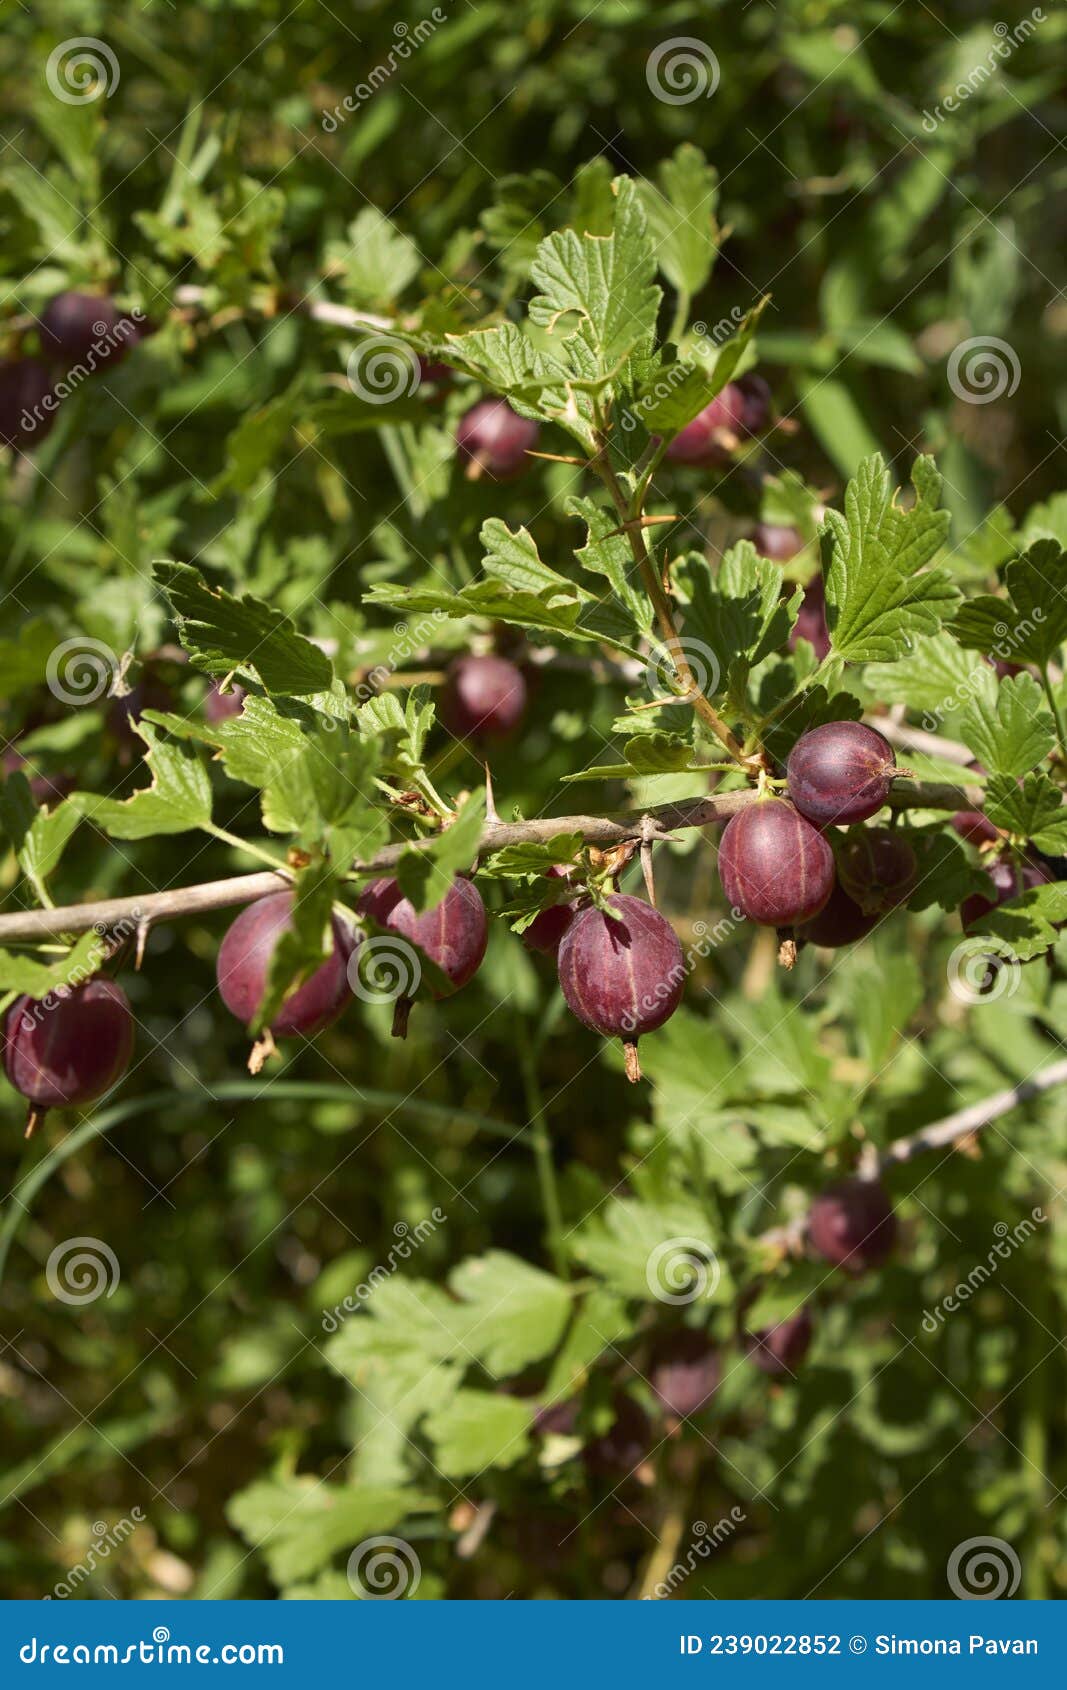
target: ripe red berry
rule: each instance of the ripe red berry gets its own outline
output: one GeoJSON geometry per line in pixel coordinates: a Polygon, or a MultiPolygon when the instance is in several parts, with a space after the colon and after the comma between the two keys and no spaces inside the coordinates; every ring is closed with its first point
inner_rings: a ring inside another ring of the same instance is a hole
{"type": "Polygon", "coordinates": [[[108,362],[115,364],[121,361],[135,337],[134,326],[109,297],[68,291],[54,297],[45,308],[40,319],[41,347],[46,358],[67,364],[91,363],[94,369],[108,362]]]}
{"type": "Polygon", "coordinates": [[[788,561],[798,554],[804,548],[805,542],[803,537],[795,527],[760,522],[753,531],[752,540],[758,552],[763,556],[772,560],[782,562],[788,561]]]}
{"type": "Polygon", "coordinates": [[[998,830],[981,811],[957,811],[951,818],[951,825],[960,838],[977,846],[996,842],[1000,836],[998,830]]]}
{"type": "Polygon", "coordinates": [[[720,1383],[721,1369],[718,1351],[705,1334],[690,1328],[684,1328],[660,1341],[653,1350],[648,1378],[654,1394],[665,1411],[681,1419],[694,1415],[707,1405],[720,1383]]]}
{"type": "Polygon", "coordinates": [[[450,665],[441,699],[441,716],[445,725],[456,737],[481,743],[505,738],[518,727],[525,713],[527,698],[527,687],[522,672],[510,661],[495,655],[475,656],[459,657],[450,665]]]}
{"type": "Polygon", "coordinates": [[[995,908],[1037,886],[1051,881],[1054,877],[1044,866],[1032,861],[1006,856],[993,863],[985,865],[996,889],[996,897],[992,900],[980,893],[971,894],[962,904],[960,912],[964,932],[968,933],[995,908]]]}
{"type": "Polygon", "coordinates": [[[885,805],[896,770],[894,751],[881,734],[860,722],[843,721],[826,723],[803,734],[790,752],[786,771],[790,796],[803,815],[819,826],[843,825],[867,819],[885,805]]]}
{"type": "Polygon", "coordinates": [[[93,1101],[111,1087],[127,1070],[134,1046],[134,1021],[126,993],[112,980],[92,979],[52,1002],[20,996],[9,1008],[4,1025],[3,1067],[10,1084],[31,1102],[27,1136],[49,1108],[78,1106],[93,1101]]]}
{"type": "Polygon", "coordinates": [[[668,444],[665,455],[668,460],[706,467],[726,463],[742,432],[746,413],[745,396],[737,384],[729,382],[724,389],[688,424],[668,444]]]}
{"type": "Polygon", "coordinates": [[[231,684],[227,691],[221,691],[218,683],[215,683],[204,697],[202,708],[205,719],[212,727],[241,714],[246,696],[246,690],[239,686],[231,684]]]}
{"type": "Polygon", "coordinates": [[[745,1335],[745,1343],[748,1356],[762,1372],[772,1376],[795,1373],[806,1357],[813,1335],[813,1323],[808,1308],[802,1307],[792,1315],[773,1326],[745,1335]]]}
{"type": "Polygon", "coordinates": [[[636,1044],[640,1036],[661,1026],[674,1012],[680,1002],[686,972],[680,943],[668,921],[641,898],[615,893],[608,898],[609,913],[592,906],[578,914],[559,943],[558,968],[561,990],[571,1011],[582,1023],[605,1036],[622,1038],[628,1079],[636,1082],[641,1076],[636,1044]]]}
{"type": "Polygon", "coordinates": [[[808,1236],[813,1249],[832,1265],[842,1266],[853,1275],[881,1265],[890,1254],[896,1241],[897,1222],[889,1197],[881,1181],[853,1178],[826,1189],[813,1200],[808,1217],[808,1236]]]}
{"type": "Polygon", "coordinates": [[[486,399],[477,403],[461,418],[456,431],[457,446],[461,457],[467,461],[469,478],[483,473],[496,480],[510,479],[530,466],[527,453],[536,446],[540,431],[537,422],[519,416],[504,399],[486,399]]]}
{"type": "Polygon", "coordinates": [[[826,618],[824,581],[821,574],[816,574],[806,588],[796,622],[789,636],[789,648],[793,651],[799,638],[803,638],[812,645],[817,659],[821,661],[830,650],[831,642],[826,618]]]}
{"type": "Polygon", "coordinates": [[[27,451],[41,443],[52,429],[60,401],[47,367],[36,359],[26,358],[0,362],[0,445],[27,451]]]}
{"type": "Polygon", "coordinates": [[[789,802],[778,798],[767,798],[750,804],[730,818],[720,842],[718,860],[719,874],[729,902],[750,919],[762,925],[782,928],[809,921],[824,907],[834,887],[834,857],[828,842],[789,802]]]}
{"type": "Polygon", "coordinates": [[[918,869],[915,853],[907,838],[892,828],[859,828],[841,843],[838,854],[838,879],[846,892],[866,914],[883,914],[906,901],[915,887],[918,869]]]}
{"type": "MultiPolygon", "coordinates": [[[[448,979],[448,990],[431,987],[433,997],[448,995],[467,984],[481,965],[488,943],[488,922],[482,897],[471,880],[458,876],[439,905],[418,915],[395,879],[380,879],[370,884],[360,897],[356,908],[377,926],[397,934],[425,954],[448,979]]],[[[405,1037],[413,995],[403,994],[395,1000],[393,1036],[405,1037]]]]}
{"type": "MultiPolygon", "coordinates": [[[[246,907],[230,925],[217,956],[217,986],[227,1009],[245,1025],[252,1021],[263,1001],[270,962],[279,937],[292,923],[292,892],[281,892],[261,898],[246,907]]],[[[352,929],[334,913],[331,923],[333,946],[330,956],[284,1001],[269,1028],[272,1035],[279,1037],[300,1035],[311,1038],[335,1021],[350,1000],[348,962],[358,941],[352,929]]]]}
{"type": "Polygon", "coordinates": [[[754,437],[764,432],[771,421],[772,397],[770,386],[762,376],[751,373],[740,377],[734,385],[740,394],[739,432],[748,437],[754,437]]]}
{"type": "MultiPolygon", "coordinates": [[[[548,906],[540,912],[522,934],[523,942],[528,949],[539,953],[555,955],[563,937],[569,928],[580,905],[579,899],[548,906]]],[[[569,879],[569,872],[564,866],[554,865],[547,871],[546,878],[565,881],[569,879]]]]}
{"type": "Polygon", "coordinates": [[[812,920],[796,928],[796,939],[827,948],[836,949],[855,942],[868,935],[878,923],[878,914],[866,914],[844,891],[839,881],[835,881],[834,887],[824,907],[812,920]]]}

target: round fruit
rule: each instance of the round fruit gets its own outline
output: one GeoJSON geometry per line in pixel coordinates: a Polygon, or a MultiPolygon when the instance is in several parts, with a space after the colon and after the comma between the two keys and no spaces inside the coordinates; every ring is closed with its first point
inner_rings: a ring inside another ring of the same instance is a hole
{"type": "Polygon", "coordinates": [[[124,357],[133,338],[132,326],[109,297],[68,291],[54,297],[45,308],[40,319],[41,349],[47,358],[69,364],[91,361],[95,368],[108,361],[117,363],[124,357]]]}
{"type": "Polygon", "coordinates": [[[1000,836],[998,830],[981,811],[957,811],[951,818],[951,825],[960,838],[977,846],[996,842],[1000,836]]]}
{"type": "MultiPolygon", "coordinates": [[[[427,956],[446,977],[447,987],[430,987],[435,998],[451,994],[466,985],[477,971],[485,955],[488,939],[487,915],[480,893],[469,879],[457,877],[438,906],[418,915],[395,879],[381,879],[370,884],[359,898],[357,909],[378,927],[397,934],[427,956]]],[[[394,1007],[393,1036],[406,1037],[409,1013],[419,982],[420,970],[417,956],[410,957],[410,990],[397,996],[394,1007]]]]}
{"type": "Polygon", "coordinates": [[[881,1265],[891,1253],[897,1236],[896,1218],[887,1192],[879,1181],[854,1178],[840,1183],[819,1194],[812,1203],[808,1218],[808,1236],[815,1251],[831,1264],[844,1267],[853,1275],[881,1265]]]}
{"type": "Polygon", "coordinates": [[[559,984],[569,1008],[582,1023],[603,1035],[622,1037],[628,1079],[636,1082],[641,1076],[636,1044],[640,1036],[661,1026],[675,1011],[681,998],[686,971],[679,940],[667,920],[641,898],[615,893],[607,899],[610,914],[593,906],[577,914],[561,941],[558,954],[559,984]]]}
{"type": "Polygon", "coordinates": [[[859,722],[842,721],[826,723],[803,734],[790,752],[786,771],[790,797],[804,816],[821,827],[843,825],[867,819],[885,805],[897,767],[892,748],[879,732],[859,722]]]}
{"type": "MultiPolygon", "coordinates": [[[[293,893],[284,891],[262,898],[247,906],[232,923],[221,944],[217,959],[217,983],[225,1005],[246,1026],[256,1015],[264,996],[270,962],[278,939],[292,924],[293,893]]],[[[335,913],[331,920],[333,946],[330,956],[284,1001],[270,1026],[270,1034],[279,1037],[299,1035],[310,1038],[335,1021],[349,1001],[348,963],[358,941],[350,928],[335,913]]]]}
{"type": "Polygon", "coordinates": [[[996,890],[996,897],[991,900],[982,893],[971,894],[962,904],[960,912],[964,932],[968,933],[995,908],[1037,886],[1051,881],[1054,877],[1046,868],[1035,862],[1008,857],[1003,857],[986,867],[996,890]]]}
{"type": "Polygon", "coordinates": [[[11,1085],[31,1103],[27,1137],[49,1108],[77,1106],[93,1101],[112,1086],[127,1070],[134,1046],[134,1021],[126,993],[114,981],[95,978],[61,996],[54,993],[55,1002],[21,996],[10,1005],[4,1025],[3,1067],[11,1085]]]}
{"type": "Polygon", "coordinates": [[[745,436],[754,437],[764,432],[771,421],[772,395],[770,387],[764,378],[756,374],[746,374],[738,379],[734,385],[740,395],[739,431],[745,436]]]}
{"type": "Polygon", "coordinates": [[[604,1475],[627,1473],[639,1466],[658,1440],[654,1437],[651,1422],[642,1407],[625,1393],[618,1392],[613,1401],[614,1419],[608,1430],[590,1442],[582,1453],[585,1463],[592,1473],[604,1475]]]}
{"type": "Polygon", "coordinates": [[[461,418],[456,431],[457,446],[461,457],[467,461],[469,478],[483,473],[497,480],[508,479],[522,472],[528,465],[527,453],[536,446],[540,431],[537,422],[519,416],[504,399],[486,399],[479,402],[461,418]]]}
{"type": "Polygon", "coordinates": [[[771,524],[760,522],[753,532],[752,539],[757,551],[763,556],[772,560],[783,562],[788,561],[804,549],[805,541],[799,531],[792,526],[771,524]]]}
{"type": "Polygon", "coordinates": [[[26,358],[0,363],[0,445],[27,451],[42,442],[52,428],[60,401],[53,389],[53,382],[47,367],[36,359],[26,358]]]}
{"type": "Polygon", "coordinates": [[[694,1415],[707,1405],[719,1385],[721,1372],[718,1350],[702,1332],[685,1328],[656,1344],[651,1361],[649,1379],[654,1394],[665,1411],[681,1419],[694,1415]]]}
{"type": "MultiPolygon", "coordinates": [[[[540,912],[522,934],[523,942],[528,949],[539,953],[555,955],[564,935],[571,925],[580,905],[579,900],[549,905],[540,912]]],[[[569,879],[569,870],[559,865],[554,865],[547,871],[546,878],[565,881],[569,879]]]]}
{"type": "Polygon", "coordinates": [[[736,383],[729,384],[688,424],[669,443],[665,452],[666,458],[672,461],[701,466],[721,465],[730,461],[730,453],[743,429],[746,408],[745,397],[736,383]]]}
{"type": "Polygon", "coordinates": [[[811,580],[806,588],[795,625],[790,634],[788,643],[791,650],[795,649],[798,638],[804,638],[812,645],[817,659],[821,661],[830,650],[831,642],[826,618],[824,581],[820,573],[811,580]]]}
{"type": "Polygon", "coordinates": [[[796,928],[796,939],[830,949],[840,948],[867,936],[878,923],[879,917],[875,914],[868,915],[844,891],[838,880],[823,908],[812,920],[796,928]]]}
{"type": "Polygon", "coordinates": [[[730,904],[761,925],[783,928],[810,921],[825,905],[833,890],[835,877],[833,852],[825,839],[786,799],[768,798],[752,803],[729,820],[720,842],[718,864],[721,881],[730,904]]]}
{"type": "Polygon", "coordinates": [[[813,1324],[809,1311],[803,1306],[796,1313],[774,1326],[744,1335],[748,1356],[761,1371],[769,1375],[794,1374],[805,1358],[813,1336],[813,1324]]]}
{"type": "Polygon", "coordinates": [[[204,717],[212,727],[241,714],[247,693],[245,689],[233,684],[224,692],[220,690],[220,685],[216,682],[205,696],[202,705],[204,717]]]}
{"type": "Polygon", "coordinates": [[[457,658],[449,667],[441,702],[441,716],[446,726],[457,738],[485,742],[504,738],[517,728],[525,713],[527,698],[526,682],[520,670],[506,659],[493,655],[471,656],[457,658]]]}
{"type": "Polygon", "coordinates": [[[838,879],[845,891],[866,914],[883,914],[906,901],[914,889],[918,872],[917,860],[912,846],[903,835],[893,829],[877,827],[859,829],[842,843],[838,855],[838,879]]]}

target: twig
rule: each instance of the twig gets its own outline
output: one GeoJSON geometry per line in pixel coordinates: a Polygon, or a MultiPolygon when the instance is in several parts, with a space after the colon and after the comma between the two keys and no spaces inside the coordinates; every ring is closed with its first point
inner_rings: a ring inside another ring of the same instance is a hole
{"type": "MultiPolygon", "coordinates": [[[[124,919],[155,924],[162,920],[244,904],[288,886],[291,878],[284,872],[259,872],[167,891],[51,909],[35,909],[0,915],[0,944],[85,932],[97,925],[103,931],[124,919]]],[[[549,841],[560,833],[578,833],[587,844],[602,846],[631,841],[666,841],[675,831],[725,820],[758,799],[752,787],[654,807],[642,812],[610,816],[570,815],[515,822],[491,822],[483,830],[479,851],[480,856],[507,846],[549,841]]],[[[974,806],[974,793],[952,785],[899,779],[888,797],[892,807],[954,810],[974,806]]],[[[433,838],[388,844],[370,860],[352,866],[353,879],[394,870],[403,853],[428,849],[433,838]]]]}
{"type": "Polygon", "coordinates": [[[1067,1058],[1049,1065],[1030,1078],[946,1117],[890,1144],[878,1157],[878,1168],[880,1172],[899,1163],[904,1163],[925,1152],[953,1145],[995,1121],[1016,1106],[1058,1085],[1067,1083],[1067,1058]]]}

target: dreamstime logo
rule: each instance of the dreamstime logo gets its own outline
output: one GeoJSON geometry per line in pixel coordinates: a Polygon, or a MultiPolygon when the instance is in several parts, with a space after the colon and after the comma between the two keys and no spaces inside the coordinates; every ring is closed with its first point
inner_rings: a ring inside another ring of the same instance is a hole
{"type": "Polygon", "coordinates": [[[54,96],[64,103],[74,105],[88,104],[102,96],[109,97],[118,86],[120,78],[119,62],[114,52],[105,42],[93,37],[73,37],[59,44],[48,57],[45,74],[47,85],[54,96]]]}
{"type": "Polygon", "coordinates": [[[1021,1567],[1018,1555],[1009,1543],[999,1537],[975,1537],[962,1542],[952,1551],[947,1564],[947,1581],[955,1596],[962,1600],[996,1600],[1014,1595],[1021,1578],[1021,1567]]]}
{"type": "Polygon", "coordinates": [[[49,690],[62,703],[73,705],[91,704],[104,695],[120,668],[120,661],[115,652],[103,642],[81,634],[63,642],[52,650],[46,665],[46,682],[49,690]]]}
{"type": "Polygon", "coordinates": [[[717,656],[706,643],[683,635],[673,647],[663,646],[650,657],[645,673],[645,683],[654,694],[666,690],[682,698],[689,696],[692,689],[684,683],[678,669],[676,651],[688,666],[697,690],[710,698],[719,690],[720,668],[717,656]]]}
{"type": "Polygon", "coordinates": [[[686,946],[683,962],[673,966],[665,977],[657,981],[654,991],[644,993],[637,1001],[633,1011],[629,1011],[623,1016],[620,1031],[625,1034],[633,1033],[658,1007],[672,997],[682,983],[695,969],[699,960],[706,959],[716,947],[725,942],[745,918],[741,910],[735,906],[712,927],[700,918],[691,925],[692,941],[686,946]]]}
{"type": "Polygon", "coordinates": [[[1021,377],[1021,367],[1019,357],[1009,343],[993,335],[971,337],[956,347],[949,358],[947,377],[950,389],[959,400],[973,404],[986,404],[1006,396],[1011,397],[1017,390],[1021,377]]]}
{"type": "Polygon", "coordinates": [[[381,1005],[416,996],[423,975],[420,959],[415,947],[399,936],[386,933],[365,938],[350,956],[347,967],[348,981],[353,994],[364,1002],[381,1005]]]}
{"type": "Polygon", "coordinates": [[[651,92],[660,102],[672,105],[686,105],[702,97],[709,98],[715,93],[720,81],[720,63],[710,47],[698,38],[678,37],[660,43],[650,54],[646,62],[646,81],[651,92]]]}
{"type": "MultiPolygon", "coordinates": [[[[693,365],[687,361],[679,360],[661,371],[652,387],[635,401],[633,405],[619,414],[618,421],[624,431],[631,432],[640,423],[646,423],[647,414],[672,395],[691,376],[693,365]]],[[[735,304],[725,316],[712,326],[700,320],[692,324],[692,333],[716,349],[738,331],[747,313],[735,304]]]]}
{"type": "Polygon", "coordinates": [[[985,60],[974,66],[965,79],[945,94],[938,106],[923,111],[922,128],[932,135],[949,114],[954,113],[985,85],[995,74],[1003,61],[1011,57],[1016,48],[1024,44],[1035,31],[1037,25],[1046,21],[1046,15],[1039,5],[1013,28],[1004,22],[998,22],[993,25],[993,32],[997,39],[985,60]]]}
{"type": "Polygon", "coordinates": [[[439,630],[440,625],[448,620],[446,613],[438,609],[412,623],[398,623],[394,628],[396,642],[389,650],[384,659],[365,672],[360,682],[353,690],[353,696],[358,703],[364,703],[375,697],[401,664],[432,645],[431,635],[439,630]]]}
{"type": "Polygon", "coordinates": [[[365,1539],[350,1554],[347,1565],[347,1579],[354,1594],[363,1600],[393,1600],[414,1595],[421,1580],[421,1563],[415,1550],[405,1540],[384,1535],[365,1539]]]}
{"type": "Polygon", "coordinates": [[[91,1303],[103,1295],[110,1299],[120,1281],[120,1266],[116,1255],[104,1241],[91,1237],[75,1237],[62,1242],[53,1249],[46,1264],[46,1281],[51,1292],[59,1300],[75,1306],[91,1303]]]}
{"type": "Polygon", "coordinates": [[[393,1231],[396,1242],[391,1246],[384,1263],[378,1263],[356,1289],[331,1310],[324,1313],[321,1323],[324,1330],[331,1334],[338,1330],[343,1319],[365,1305],[375,1291],[396,1272],[401,1262],[407,1261],[447,1218],[447,1213],[435,1206],[428,1218],[423,1219],[413,1228],[403,1220],[394,1224],[393,1231]]]}
{"type": "Polygon", "coordinates": [[[348,358],[346,371],[349,387],[356,396],[372,404],[385,404],[413,395],[422,380],[418,357],[411,347],[390,336],[378,335],[366,338],[357,345],[348,358]]]}
{"type": "Polygon", "coordinates": [[[29,433],[57,411],[62,402],[78,389],[82,382],[106,364],[116,350],[127,343],[136,344],[140,330],[147,320],[139,308],[133,308],[114,324],[99,320],[92,324],[93,341],[84,358],[69,367],[34,406],[24,407],[20,420],[22,428],[29,433]]]}
{"type": "Polygon", "coordinates": [[[84,1560],[75,1565],[44,1599],[64,1600],[74,1595],[79,1585],[91,1576],[98,1566],[126,1541],[146,1518],[141,1507],[135,1506],[129,1515],[110,1528],[106,1522],[98,1520],[92,1526],[92,1541],[84,1560]]]}
{"type": "Polygon", "coordinates": [[[673,1305],[684,1305],[700,1300],[710,1300],[718,1287],[721,1271],[714,1249],[705,1240],[682,1236],[664,1241],[650,1252],[646,1261],[646,1283],[651,1294],[659,1301],[673,1305]]]}
{"type": "MultiPolygon", "coordinates": [[[[924,713],[921,725],[926,732],[936,732],[947,714],[956,712],[976,698],[982,698],[990,683],[989,667],[979,659],[966,677],[934,707],[924,713]]],[[[1020,618],[1014,626],[999,620],[993,627],[994,644],[989,648],[989,656],[1009,662],[1015,653],[1030,640],[1037,626],[1044,622],[1047,613],[1043,607],[1035,605],[1030,616],[1020,618]]]]}
{"type": "Polygon", "coordinates": [[[741,1506],[737,1504],[711,1527],[703,1520],[696,1520],[691,1527],[692,1538],[684,1560],[677,1562],[663,1580],[645,1596],[644,1600],[662,1600],[670,1597],[695,1569],[699,1561],[705,1559],[737,1530],[748,1518],[741,1506]]]}
{"type": "Polygon", "coordinates": [[[395,41],[383,61],[376,64],[368,74],[366,81],[357,84],[356,88],[332,109],[321,116],[321,127],[328,133],[333,133],[392,77],[398,69],[447,19],[447,13],[441,6],[434,6],[429,16],[410,27],[405,21],[398,21],[393,27],[395,41]]]}
{"type": "Polygon", "coordinates": [[[988,941],[976,936],[962,941],[952,952],[947,967],[949,989],[957,1000],[968,1005],[986,1004],[1015,994],[1020,984],[1022,964],[1013,950],[1008,957],[989,950],[988,941]]]}
{"type": "Polygon", "coordinates": [[[965,1279],[957,1283],[951,1291],[945,1294],[933,1308],[924,1311],[922,1326],[925,1331],[935,1335],[948,1314],[956,1312],[976,1294],[999,1270],[1001,1262],[1010,1258],[1017,1249],[1036,1233],[1038,1226],[1044,1224],[1048,1217],[1039,1204],[1022,1220],[1013,1227],[1002,1221],[996,1223],[993,1229],[997,1241],[988,1251],[985,1261],[979,1261],[972,1268],[965,1279]]]}

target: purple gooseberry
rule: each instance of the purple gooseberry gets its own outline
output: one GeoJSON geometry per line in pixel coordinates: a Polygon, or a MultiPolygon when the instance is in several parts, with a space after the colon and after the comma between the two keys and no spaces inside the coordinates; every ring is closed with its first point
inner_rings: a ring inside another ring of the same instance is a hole
{"type": "Polygon", "coordinates": [[[528,688],[522,672],[507,659],[493,655],[459,657],[450,665],[441,699],[441,719],[455,737],[480,743],[505,738],[519,726],[525,713],[528,688]]]}
{"type": "Polygon", "coordinates": [[[511,479],[528,467],[527,453],[536,446],[540,432],[538,422],[519,416],[504,399],[486,399],[477,403],[461,418],[455,433],[460,456],[466,460],[468,480],[484,474],[495,480],[511,479]]]}
{"type": "Polygon", "coordinates": [[[221,690],[219,683],[214,683],[204,698],[202,707],[204,716],[210,726],[216,726],[241,714],[247,693],[243,687],[231,684],[225,692],[221,690]]]}
{"type": "Polygon", "coordinates": [[[649,1380],[654,1394],[664,1411],[680,1419],[686,1419],[706,1407],[720,1383],[721,1369],[718,1349],[703,1332],[690,1328],[683,1328],[655,1344],[650,1363],[649,1380]]]}
{"type": "Polygon", "coordinates": [[[642,1078],[636,1045],[640,1035],[657,1029],[673,1014],[681,998],[686,971],[681,946],[669,922],[643,899],[614,893],[607,899],[608,911],[591,907],[577,914],[561,940],[558,953],[559,982],[568,1007],[583,1024],[605,1036],[622,1038],[627,1076],[633,1083],[642,1078]]]}
{"type": "MultiPolygon", "coordinates": [[[[220,994],[229,1011],[245,1025],[253,1020],[263,1000],[272,954],[282,933],[292,926],[293,893],[284,891],[258,899],[246,907],[231,924],[220,946],[217,959],[217,981],[220,994]]],[[[300,1035],[310,1039],[334,1022],[351,999],[348,965],[359,940],[351,928],[335,913],[331,916],[332,953],[285,999],[270,1025],[271,1036],[282,1037],[300,1035]]]]}
{"type": "Polygon", "coordinates": [[[747,918],[765,926],[788,927],[811,920],[825,905],[833,890],[835,873],[833,853],[826,839],[786,799],[764,798],[750,804],[730,818],[720,842],[718,860],[720,878],[730,904],[740,909],[747,918]]]}
{"type": "MultiPolygon", "coordinates": [[[[523,943],[530,950],[544,954],[555,955],[580,906],[580,901],[576,900],[557,903],[542,909],[522,934],[523,943]]],[[[570,879],[570,871],[562,865],[554,865],[548,869],[545,878],[566,881],[570,879]]]]}
{"type": "Polygon", "coordinates": [[[813,1323],[809,1310],[803,1306],[792,1315],[773,1326],[745,1334],[745,1345],[748,1356],[760,1370],[769,1375],[794,1374],[807,1355],[813,1335],[813,1323]]]}
{"type": "Polygon", "coordinates": [[[807,585],[796,622],[789,636],[789,648],[794,651],[798,639],[803,638],[811,644],[817,660],[821,661],[829,652],[831,644],[826,617],[824,580],[821,574],[816,574],[807,585]]]}
{"type": "Polygon", "coordinates": [[[56,992],[54,1004],[22,995],[11,1004],[4,1023],[3,1067],[10,1084],[30,1102],[27,1137],[50,1108],[75,1106],[91,1102],[111,1087],[126,1072],[134,1047],[134,1020],[127,996],[118,984],[108,979],[92,979],[61,996],[56,992]]]}
{"type": "MultiPolygon", "coordinates": [[[[434,998],[450,994],[467,984],[481,965],[488,943],[488,924],[484,903],[472,880],[457,876],[440,904],[418,915],[395,879],[380,879],[370,884],[360,896],[356,909],[377,926],[400,936],[426,955],[446,977],[449,986],[430,989],[434,998]]],[[[411,957],[411,994],[406,992],[395,999],[392,1035],[406,1037],[408,1019],[419,977],[418,958],[411,957]]]]}
{"type": "Polygon", "coordinates": [[[54,392],[52,378],[46,366],[37,359],[22,358],[0,362],[0,445],[26,451],[42,442],[52,428],[60,402],[59,396],[54,392]]]}
{"type": "Polygon", "coordinates": [[[107,362],[119,363],[136,337],[136,325],[106,296],[67,291],[54,297],[44,309],[40,319],[41,350],[46,358],[69,365],[91,362],[94,369],[107,362]]]}
{"type": "Polygon", "coordinates": [[[736,383],[728,383],[718,395],[672,439],[666,448],[665,457],[672,461],[705,467],[727,463],[743,429],[746,406],[744,395],[736,383]]]}
{"type": "Polygon", "coordinates": [[[879,1180],[851,1178],[828,1188],[813,1199],[808,1217],[808,1236],[813,1249],[827,1261],[856,1275],[882,1264],[890,1254],[896,1241],[897,1229],[896,1217],[887,1192],[879,1180]]]}
{"type": "Polygon", "coordinates": [[[753,372],[742,376],[733,384],[740,395],[739,432],[746,437],[754,437],[765,432],[771,420],[772,394],[769,384],[764,378],[753,372]]]}
{"type": "Polygon", "coordinates": [[[804,538],[795,527],[759,522],[753,532],[752,539],[758,552],[763,556],[774,561],[783,562],[789,561],[805,548],[804,538]]]}
{"type": "Polygon", "coordinates": [[[630,1472],[638,1467],[658,1440],[654,1436],[651,1423],[643,1408],[631,1397],[620,1390],[613,1399],[614,1418],[607,1430],[588,1444],[583,1452],[584,1463],[592,1473],[607,1476],[630,1472]]]}
{"type": "Polygon", "coordinates": [[[832,949],[840,948],[867,936],[879,922],[876,914],[867,915],[846,893],[837,880],[823,909],[813,919],[797,927],[796,936],[797,940],[832,949]]]}
{"type": "Polygon", "coordinates": [[[820,827],[849,824],[867,819],[885,806],[896,770],[894,752],[886,739],[874,729],[855,721],[836,721],[823,724],[803,734],[790,751],[786,770],[789,794],[801,814],[820,827]]]}
{"type": "Polygon", "coordinates": [[[906,837],[894,829],[875,827],[858,829],[842,842],[838,854],[838,879],[847,894],[867,914],[881,915],[905,902],[915,888],[919,866],[914,851],[906,837]]]}
{"type": "Polygon", "coordinates": [[[972,893],[962,904],[960,912],[964,932],[969,933],[995,908],[1037,886],[1051,882],[1054,877],[1047,869],[1036,862],[1005,856],[985,866],[996,890],[996,897],[991,900],[983,893],[972,893]]]}
{"type": "Polygon", "coordinates": [[[1000,837],[999,832],[995,825],[980,811],[958,811],[951,816],[951,826],[960,838],[976,846],[995,843],[1000,837]]]}

